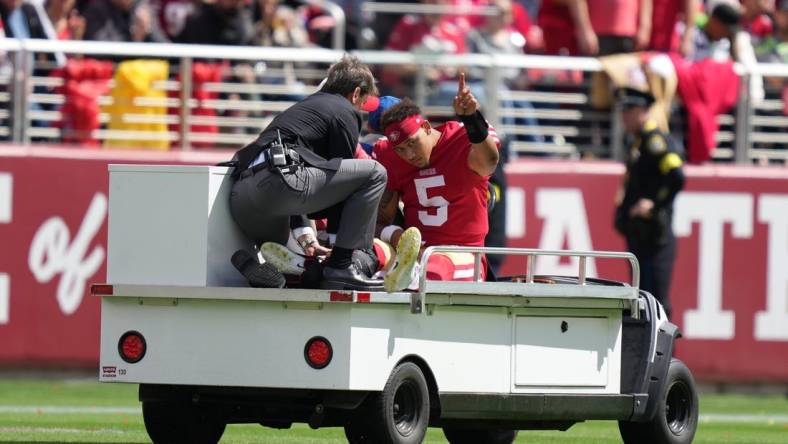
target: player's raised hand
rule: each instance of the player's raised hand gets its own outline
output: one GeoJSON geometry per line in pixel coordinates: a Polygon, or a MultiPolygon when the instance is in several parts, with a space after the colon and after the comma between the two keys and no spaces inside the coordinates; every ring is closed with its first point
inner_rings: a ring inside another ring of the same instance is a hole
{"type": "Polygon", "coordinates": [[[475,113],[479,107],[479,104],[477,100],[470,91],[465,82],[465,74],[461,72],[458,84],[458,92],[454,99],[453,106],[456,114],[460,116],[467,115],[471,115],[475,113]]]}

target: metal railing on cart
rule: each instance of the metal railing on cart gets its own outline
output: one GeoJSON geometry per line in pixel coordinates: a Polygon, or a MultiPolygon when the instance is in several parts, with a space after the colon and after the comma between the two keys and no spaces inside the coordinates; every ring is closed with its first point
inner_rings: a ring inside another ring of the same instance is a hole
{"type": "MultiPolygon", "coordinates": [[[[206,147],[237,148],[251,141],[277,114],[305,96],[315,91],[330,64],[340,59],[345,52],[319,48],[237,47],[195,45],[2,39],[0,46],[6,57],[0,66],[0,138],[19,144],[58,143],[73,139],[64,125],[64,103],[71,99],[65,89],[67,81],[52,54],[64,54],[71,60],[100,59],[116,67],[125,60],[166,60],[168,72],[165,78],[151,82],[150,87],[157,95],[132,97],[130,111],[118,116],[111,109],[120,99],[113,91],[115,79],[107,79],[106,91],[96,96],[98,125],[87,137],[98,145],[110,146],[114,140],[132,144],[154,140],[167,142],[166,149],[190,149],[206,147]],[[208,80],[195,78],[196,66],[207,64],[221,71],[221,76],[208,80]],[[134,113],[134,107],[154,107],[158,112],[134,113]],[[143,129],[145,124],[158,124],[155,131],[143,129]],[[108,125],[116,120],[129,127],[108,125]]],[[[410,95],[433,121],[452,117],[451,103],[432,104],[429,100],[435,85],[428,80],[427,70],[434,67],[461,69],[471,74],[469,80],[482,88],[488,98],[482,105],[487,119],[512,140],[511,147],[515,154],[623,159],[622,132],[616,109],[596,110],[589,105],[590,82],[586,74],[602,70],[599,61],[593,58],[525,55],[447,54],[380,51],[351,51],[378,71],[386,66],[410,64],[418,68],[410,95]],[[502,70],[538,70],[546,74],[523,90],[503,88],[502,70]],[[572,81],[564,81],[566,73],[573,73],[572,81]],[[527,101],[528,107],[513,106],[527,101]],[[528,117],[530,124],[521,123],[528,117]]],[[[747,88],[742,86],[739,103],[731,114],[720,115],[715,158],[747,163],[760,159],[788,161],[788,118],[782,114],[783,103],[776,91],[768,90],[767,99],[754,108],[750,103],[747,88]]],[[[766,77],[788,78],[788,65],[760,64],[753,70],[766,77]]],[[[675,117],[670,128],[680,139],[684,124],[675,117]]],[[[741,66],[736,67],[746,85],[750,74],[741,66]]]]}

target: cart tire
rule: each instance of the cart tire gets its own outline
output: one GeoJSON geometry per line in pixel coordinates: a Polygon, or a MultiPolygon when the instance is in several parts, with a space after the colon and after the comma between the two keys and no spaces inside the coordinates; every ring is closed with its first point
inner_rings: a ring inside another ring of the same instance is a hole
{"type": "Polygon", "coordinates": [[[428,426],[430,413],[428,385],[422,371],[416,364],[409,362],[403,362],[394,368],[382,392],[373,395],[368,409],[370,429],[369,427],[370,438],[367,442],[371,442],[383,444],[417,444],[423,442],[428,426]]]}
{"type": "Polygon", "coordinates": [[[483,430],[463,429],[444,427],[443,431],[446,438],[450,444],[512,444],[515,440],[518,432],[514,430],[483,430]]]}
{"type": "Polygon", "coordinates": [[[226,427],[226,423],[220,419],[219,415],[189,404],[183,403],[144,401],[142,405],[144,423],[149,436],[154,444],[178,444],[182,443],[209,444],[214,444],[218,443],[226,427]]]}
{"type": "Polygon", "coordinates": [[[368,423],[366,417],[360,415],[352,418],[344,427],[345,435],[349,444],[361,444],[374,442],[374,437],[371,431],[368,423]]]}
{"type": "Polygon", "coordinates": [[[672,359],[668,371],[665,385],[666,389],[658,404],[654,417],[650,422],[637,422],[619,421],[619,429],[624,442],[628,444],[640,443],[649,444],[687,444],[691,443],[697,429],[699,409],[698,397],[694,379],[690,371],[683,362],[677,359],[672,359]]]}

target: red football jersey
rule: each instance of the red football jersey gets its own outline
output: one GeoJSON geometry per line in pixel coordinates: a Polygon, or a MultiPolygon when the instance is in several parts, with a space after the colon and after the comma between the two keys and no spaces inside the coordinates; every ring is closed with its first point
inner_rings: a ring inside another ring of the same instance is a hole
{"type": "MultiPolygon", "coordinates": [[[[403,203],[405,220],[408,227],[415,226],[421,231],[423,240],[427,246],[440,245],[483,246],[488,229],[487,201],[488,177],[480,176],[468,167],[468,158],[471,147],[466,131],[460,122],[450,121],[436,128],[442,135],[431,153],[429,166],[420,169],[402,160],[390,146],[377,147],[377,160],[386,167],[388,175],[387,188],[398,192],[403,203]]],[[[494,137],[499,148],[501,144],[491,127],[490,134],[494,137]]]]}

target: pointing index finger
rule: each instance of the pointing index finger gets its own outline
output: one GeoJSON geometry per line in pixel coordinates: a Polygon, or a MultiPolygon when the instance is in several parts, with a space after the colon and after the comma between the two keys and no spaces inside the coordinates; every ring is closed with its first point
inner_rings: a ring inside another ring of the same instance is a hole
{"type": "Polygon", "coordinates": [[[460,73],[458,88],[458,91],[461,95],[465,89],[466,85],[465,84],[465,73],[463,72],[460,73]]]}

